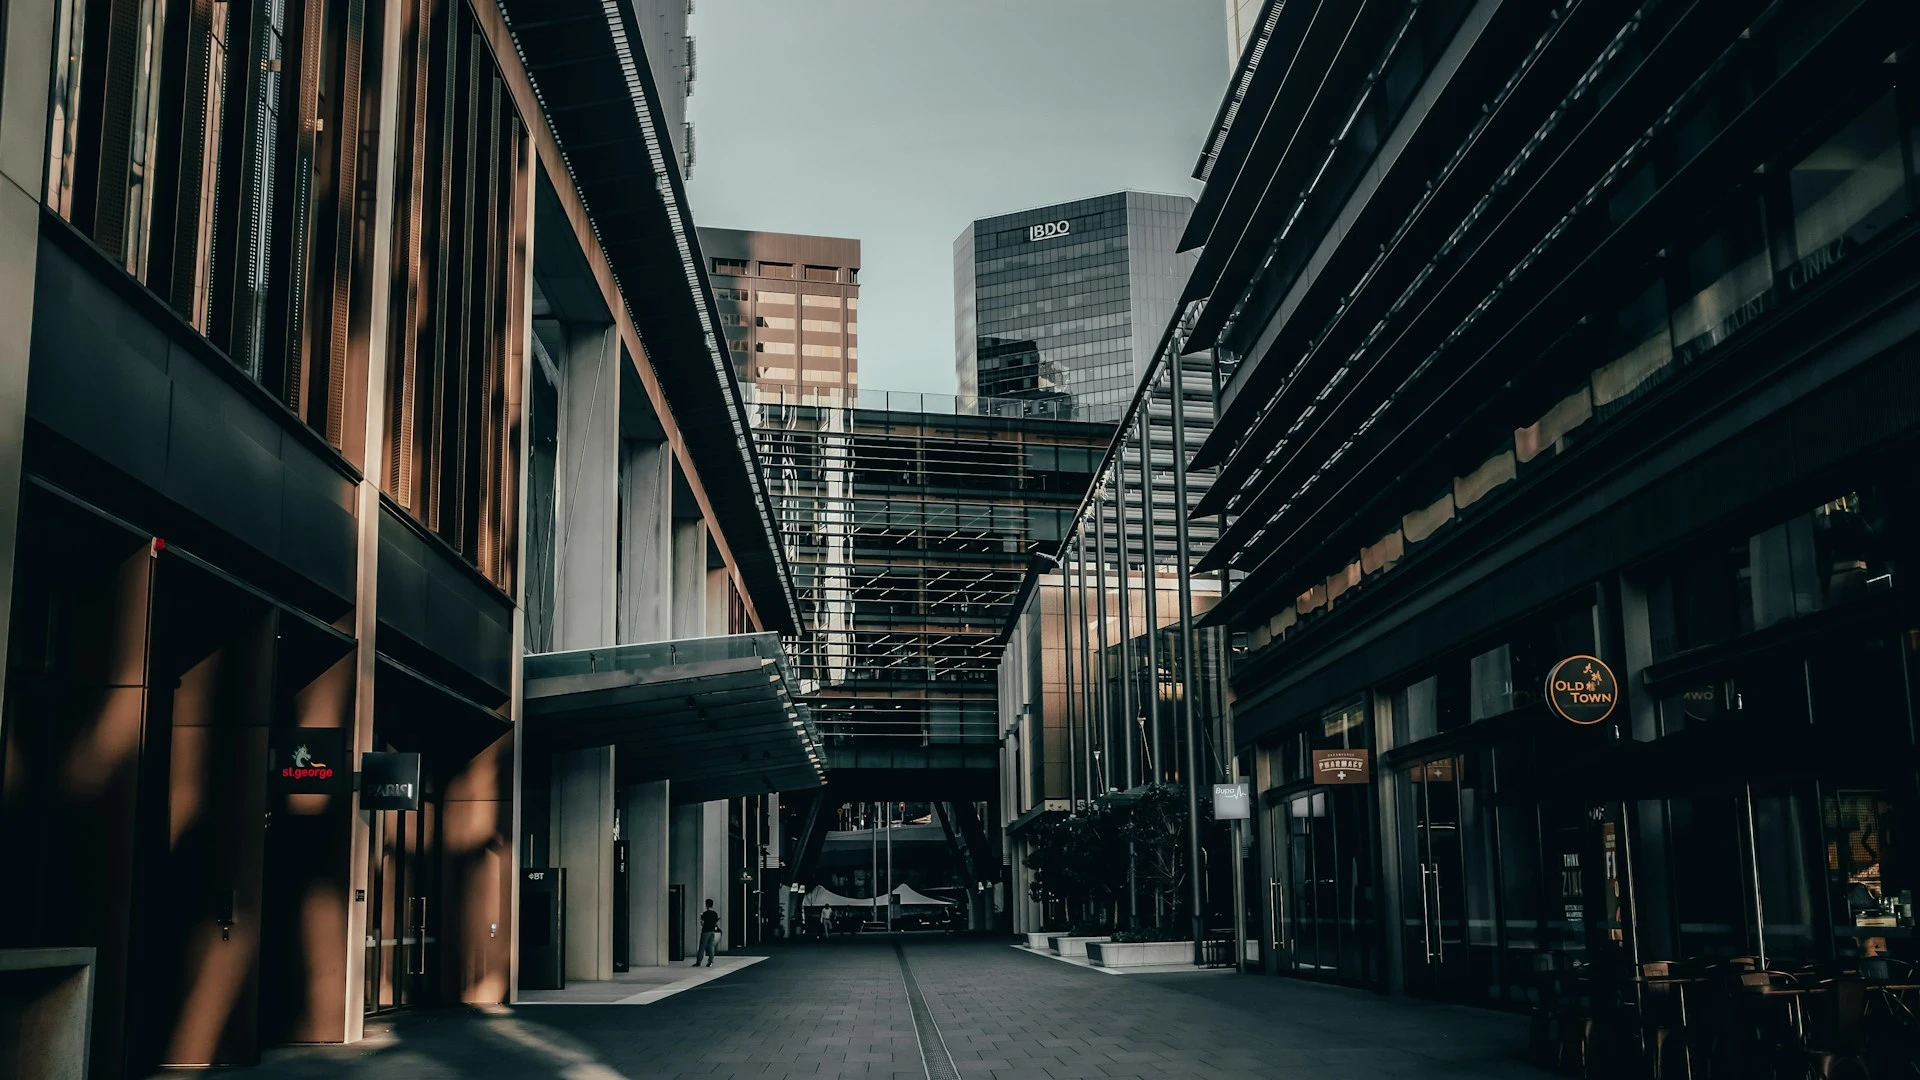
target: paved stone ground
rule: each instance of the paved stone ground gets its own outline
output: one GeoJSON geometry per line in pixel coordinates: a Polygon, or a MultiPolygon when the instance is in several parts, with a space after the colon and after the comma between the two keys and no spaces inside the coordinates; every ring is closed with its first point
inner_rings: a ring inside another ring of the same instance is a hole
{"type": "MultiPolygon", "coordinates": [[[[1284,979],[1198,973],[1114,977],[1030,955],[993,941],[907,940],[905,950],[929,1012],[961,1077],[976,1080],[1061,1080],[1085,1077],[1260,1078],[1330,1080],[1377,1077],[1536,1080],[1546,1075],[1523,1064],[1524,1020],[1480,1010],[1425,1004],[1284,979]]],[[[418,1013],[381,1026],[361,1045],[278,1052],[263,1067],[234,1074],[264,1080],[441,1080],[445,1078],[525,1077],[564,1080],[650,1080],[850,1076],[928,1079],[895,949],[883,939],[773,949],[769,960],[647,1006],[525,1006],[486,1013],[451,1010],[418,1013]]]]}

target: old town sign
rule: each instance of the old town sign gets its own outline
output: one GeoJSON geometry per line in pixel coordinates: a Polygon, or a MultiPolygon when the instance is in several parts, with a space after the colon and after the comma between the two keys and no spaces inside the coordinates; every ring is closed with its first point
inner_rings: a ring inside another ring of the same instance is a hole
{"type": "Polygon", "coordinates": [[[1315,783],[1332,785],[1343,784],[1365,784],[1369,782],[1370,751],[1362,749],[1328,749],[1312,751],[1313,779],[1315,783]]]}
{"type": "Polygon", "coordinates": [[[1598,658],[1586,655],[1576,655],[1560,661],[1551,670],[1546,681],[1546,698],[1551,709],[1563,718],[1577,724],[1590,725],[1599,723],[1611,715],[1619,700],[1619,688],[1613,672],[1598,658]]]}

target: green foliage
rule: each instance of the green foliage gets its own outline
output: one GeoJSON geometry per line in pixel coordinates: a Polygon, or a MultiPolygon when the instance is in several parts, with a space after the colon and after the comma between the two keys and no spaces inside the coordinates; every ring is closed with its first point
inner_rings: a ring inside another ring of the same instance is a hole
{"type": "Polygon", "coordinates": [[[1039,902],[1058,900],[1075,912],[1110,900],[1124,887],[1126,879],[1126,849],[1121,816],[1102,810],[1093,811],[1038,823],[1030,836],[1028,852],[1023,861],[1032,874],[1030,896],[1039,902]]]}
{"type": "Polygon", "coordinates": [[[1132,929],[1115,931],[1112,936],[1112,940],[1117,943],[1184,942],[1191,940],[1191,931],[1173,927],[1137,927],[1132,929]]]}
{"type": "MultiPolygon", "coordinates": [[[[1134,849],[1136,873],[1141,884],[1158,897],[1163,910],[1178,912],[1184,906],[1188,871],[1188,806],[1185,786],[1175,783],[1161,783],[1148,786],[1130,809],[1122,832],[1124,841],[1131,842],[1134,849]]],[[[1202,829],[1212,828],[1211,801],[1201,801],[1200,809],[1202,829]]],[[[1181,921],[1177,916],[1173,924],[1178,927],[1181,921]]],[[[1180,940],[1179,935],[1165,940],[1180,940]]]]}

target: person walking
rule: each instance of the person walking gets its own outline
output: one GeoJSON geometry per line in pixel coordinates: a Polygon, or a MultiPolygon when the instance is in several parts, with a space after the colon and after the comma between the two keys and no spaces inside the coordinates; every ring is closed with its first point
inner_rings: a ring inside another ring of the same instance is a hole
{"type": "Polygon", "coordinates": [[[719,937],[720,917],[714,907],[714,900],[708,899],[700,918],[701,935],[699,948],[694,961],[694,966],[699,966],[701,957],[706,957],[708,967],[714,966],[715,954],[719,937]]]}
{"type": "Polygon", "coordinates": [[[829,940],[832,932],[833,924],[833,910],[830,905],[823,905],[820,911],[820,937],[822,941],[829,940]]]}

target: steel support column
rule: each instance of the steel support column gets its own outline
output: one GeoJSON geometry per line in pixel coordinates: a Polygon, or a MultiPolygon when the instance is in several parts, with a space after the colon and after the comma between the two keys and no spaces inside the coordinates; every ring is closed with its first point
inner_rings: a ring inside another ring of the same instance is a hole
{"type": "Polygon", "coordinates": [[[1189,816],[1188,831],[1188,871],[1195,964],[1204,964],[1204,928],[1198,812],[1199,761],[1197,728],[1194,713],[1194,651],[1191,591],[1191,564],[1185,423],[1184,365],[1179,356],[1178,343],[1181,337],[1176,335],[1176,347],[1172,350],[1169,370],[1173,393],[1172,413],[1176,548],[1177,552],[1177,595],[1179,612],[1181,716],[1186,742],[1184,768],[1189,816]]]}
{"type": "Polygon", "coordinates": [[[1138,783],[1137,748],[1139,737],[1134,700],[1136,679],[1133,662],[1130,577],[1131,573],[1131,536],[1127,518],[1128,496],[1123,440],[1121,453],[1116,456],[1115,477],[1116,544],[1119,569],[1119,602],[1120,702],[1118,730],[1124,743],[1122,787],[1129,790],[1138,783]]]}
{"type": "Polygon", "coordinates": [[[1097,794],[1104,795],[1111,786],[1109,778],[1113,765],[1112,735],[1113,723],[1108,653],[1110,646],[1108,631],[1109,611],[1107,583],[1108,565],[1105,503],[1106,499],[1106,484],[1104,480],[1099,481],[1094,502],[1096,593],[1098,609],[1098,623],[1096,632],[1098,664],[1097,699],[1100,724],[1100,738],[1096,751],[1105,755],[1096,768],[1098,783],[1097,794]]]}
{"type": "Polygon", "coordinates": [[[1150,391],[1145,397],[1140,417],[1140,464],[1142,476],[1144,573],[1143,578],[1143,610],[1146,633],[1148,684],[1146,693],[1145,712],[1149,732],[1148,745],[1152,759],[1150,765],[1152,782],[1161,782],[1166,776],[1161,739],[1159,652],[1157,609],[1157,550],[1153,470],[1151,410],[1152,396],[1150,391]]]}

